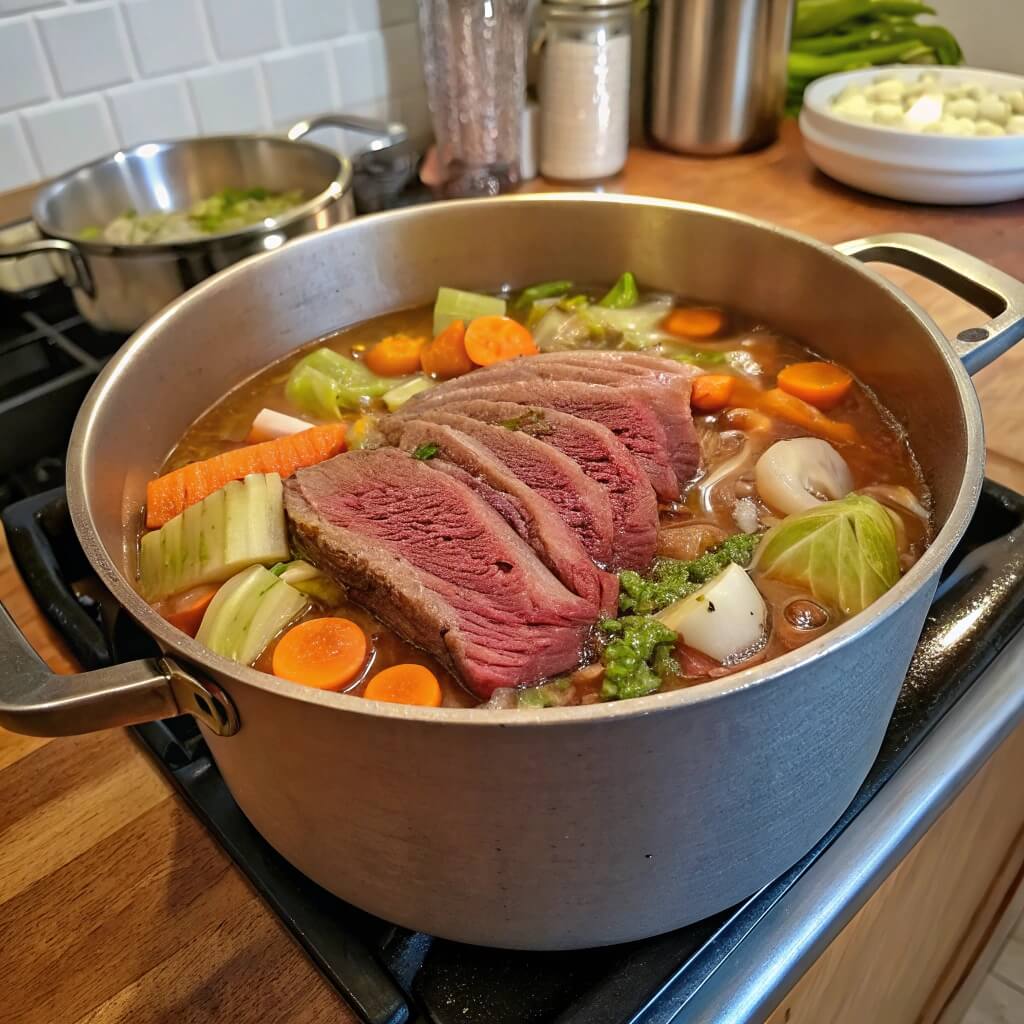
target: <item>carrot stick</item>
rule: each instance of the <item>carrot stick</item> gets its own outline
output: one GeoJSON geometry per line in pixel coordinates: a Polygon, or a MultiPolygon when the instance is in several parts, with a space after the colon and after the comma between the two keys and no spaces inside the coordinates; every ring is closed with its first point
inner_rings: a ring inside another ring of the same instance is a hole
{"type": "Polygon", "coordinates": [[[832,363],[820,361],[789,364],[779,372],[777,378],[778,385],[782,390],[803,400],[821,410],[828,410],[838,404],[851,389],[853,378],[847,371],[832,363]]]}
{"type": "Polygon", "coordinates": [[[367,638],[362,629],[351,620],[340,618],[318,618],[305,621],[287,631],[278,642],[272,656],[272,672],[280,678],[319,689],[338,689],[356,678],[365,662],[367,653],[367,638]]]}
{"type": "Polygon", "coordinates": [[[465,343],[467,353],[472,362],[482,367],[516,357],[536,354],[538,350],[529,329],[512,318],[500,316],[482,316],[472,320],[466,330],[465,343]]]}
{"type": "Polygon", "coordinates": [[[447,380],[459,376],[472,370],[474,366],[467,353],[465,342],[466,329],[463,320],[454,320],[438,334],[436,338],[422,349],[421,362],[423,371],[438,379],[447,380]]]}
{"type": "Polygon", "coordinates": [[[442,702],[442,693],[440,685],[435,675],[422,665],[411,663],[393,666],[384,670],[372,678],[366,686],[363,693],[363,698],[386,702],[434,707],[439,707],[442,702]]]}
{"type": "Polygon", "coordinates": [[[158,609],[165,620],[183,632],[194,637],[198,631],[205,611],[219,588],[219,583],[195,588],[168,601],[163,607],[158,609]]]}
{"type": "Polygon", "coordinates": [[[727,406],[735,388],[736,377],[725,374],[704,374],[693,379],[691,390],[691,406],[694,410],[705,413],[715,412],[727,406]]]}
{"type": "Polygon", "coordinates": [[[859,443],[860,439],[858,432],[851,424],[832,419],[807,402],[776,387],[759,394],[755,405],[760,410],[803,427],[812,433],[836,442],[851,444],[859,443]]]}
{"type": "Polygon", "coordinates": [[[679,337],[690,338],[710,338],[721,332],[725,326],[726,321],[723,313],[716,309],[704,307],[678,307],[668,314],[662,325],[664,330],[679,337]]]}
{"type": "Polygon", "coordinates": [[[158,528],[183,511],[233,480],[239,480],[252,473],[277,473],[283,478],[289,477],[299,468],[316,464],[339,453],[345,446],[346,423],[333,423],[315,427],[290,436],[229,451],[175,470],[147,483],[146,526],[151,529],[158,528]]]}
{"type": "Polygon", "coordinates": [[[379,376],[388,377],[406,376],[420,371],[421,352],[426,343],[426,339],[397,334],[385,338],[376,344],[366,353],[365,360],[366,365],[371,371],[379,376]]]}

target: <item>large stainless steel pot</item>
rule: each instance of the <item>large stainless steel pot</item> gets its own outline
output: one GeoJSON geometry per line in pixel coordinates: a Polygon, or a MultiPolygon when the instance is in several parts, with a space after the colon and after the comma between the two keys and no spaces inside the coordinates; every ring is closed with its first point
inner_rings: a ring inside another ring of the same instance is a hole
{"type": "MultiPolygon", "coordinates": [[[[351,115],[329,114],[295,124],[286,137],[252,135],[207,137],[139,144],[74,169],[41,189],[33,205],[33,219],[42,239],[0,251],[0,258],[49,254],[55,270],[72,291],[79,312],[98,329],[129,333],[193,286],[222,269],[249,256],[274,250],[293,237],[335,225],[354,216],[352,162],[322,147],[297,140],[322,125],[339,127],[373,136],[370,154],[406,143],[405,127],[351,115]],[[177,243],[122,245],[81,238],[82,229],[105,225],[128,210],[149,211],[188,209],[192,204],[227,187],[244,188],[262,187],[274,192],[301,189],[306,201],[282,217],[238,230],[177,243]]],[[[410,161],[399,161],[403,170],[410,161]]]]}
{"type": "Polygon", "coordinates": [[[863,779],[878,749],[941,569],[974,510],[983,474],[984,452],[978,401],[967,375],[1024,335],[1024,286],[950,247],[915,236],[882,236],[834,248],[728,212],[655,200],[580,196],[528,196],[434,205],[357,220],[230,269],[183,297],[136,335],[103,372],[80,413],[69,452],[68,491],[75,526],[92,565],[123,605],[159,641],[167,657],[72,677],[51,677],[8,620],[0,615],[0,724],[23,732],[59,734],[116,726],[185,711],[196,715],[229,787],[249,819],[287,859],[335,894],[389,920],[454,939],[510,947],[565,948],[623,941],[668,930],[720,910],[757,889],[797,860],[840,815],[863,779]],[[404,708],[295,686],[216,657],[157,617],[130,586],[145,484],[193,418],[238,382],[311,338],[383,311],[428,302],[442,283],[481,289],[558,277],[597,281],[615,278],[628,265],[647,285],[741,307],[852,367],[904,423],[933,493],[938,535],[919,563],[881,600],[824,638],[774,661],[698,687],[615,704],[528,712],[404,708]],[[975,301],[995,318],[975,333],[950,342],[915,304],[857,260],[882,259],[912,267],[975,301]]]}

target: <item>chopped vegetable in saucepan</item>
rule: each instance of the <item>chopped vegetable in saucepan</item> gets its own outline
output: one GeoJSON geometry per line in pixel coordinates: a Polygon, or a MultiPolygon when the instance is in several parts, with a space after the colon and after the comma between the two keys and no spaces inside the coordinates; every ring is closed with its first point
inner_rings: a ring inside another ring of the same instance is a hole
{"type": "Polygon", "coordinates": [[[257,224],[278,219],[303,202],[301,189],[275,193],[262,188],[225,188],[219,192],[195,203],[188,210],[139,213],[133,210],[127,211],[103,227],[90,226],[78,233],[84,241],[101,241],[116,245],[136,245],[193,241],[211,235],[235,231],[257,224]]]}

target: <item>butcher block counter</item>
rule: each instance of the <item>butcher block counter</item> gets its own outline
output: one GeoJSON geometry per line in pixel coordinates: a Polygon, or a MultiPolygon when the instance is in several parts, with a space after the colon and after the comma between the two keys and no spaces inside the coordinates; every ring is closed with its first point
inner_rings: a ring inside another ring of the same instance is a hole
{"type": "MultiPolygon", "coordinates": [[[[13,1024],[95,1024],[214,1021],[242,1024],[348,1022],[356,1020],[127,732],[50,740],[0,732],[0,1018],[13,1024]]],[[[802,881],[787,912],[763,923],[746,953],[730,960],[685,1021],[771,1020],[772,1024],[950,1023],[988,944],[1017,897],[1024,856],[1024,727],[1017,726],[1011,689],[1021,689],[1024,644],[1003,655],[975,706],[907,766],[921,785],[902,794],[909,805],[867,825],[807,884],[802,881]]],[[[711,204],[768,220],[832,243],[883,232],[915,231],[952,243],[1024,281],[1024,203],[974,209],[915,207],[855,193],[818,174],[804,155],[796,125],[788,121],[777,144],[755,154],[705,161],[635,149],[623,174],[602,189],[711,204]]],[[[1024,492],[1024,343],[975,377],[986,418],[989,477],[1024,492]]],[[[0,597],[40,653],[56,671],[74,671],[72,659],[25,591],[0,537],[0,597]]],[[[885,270],[918,299],[949,335],[986,319],[962,302],[905,272],[885,270]]],[[[0,222],[19,213],[0,198],[0,222]]]]}

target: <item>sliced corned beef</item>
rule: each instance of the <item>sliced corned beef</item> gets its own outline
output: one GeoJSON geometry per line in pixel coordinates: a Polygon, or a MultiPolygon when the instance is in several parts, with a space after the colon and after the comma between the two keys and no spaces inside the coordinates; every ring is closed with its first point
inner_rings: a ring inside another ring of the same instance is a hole
{"type": "MultiPolygon", "coordinates": [[[[641,388],[629,386],[614,387],[563,380],[533,379],[488,385],[469,386],[433,399],[434,390],[422,393],[411,401],[402,415],[416,415],[419,410],[443,405],[457,396],[459,401],[478,399],[512,402],[556,410],[597,422],[607,427],[626,447],[645,471],[660,501],[675,501],[680,496],[679,483],[673,468],[665,429],[641,388]]],[[[481,370],[466,376],[467,383],[481,370]]]]}
{"type": "Polygon", "coordinates": [[[445,472],[456,466],[454,476],[475,490],[513,526],[566,587],[606,614],[612,614],[617,606],[618,582],[615,576],[597,568],[577,534],[566,523],[550,501],[522,480],[479,441],[447,424],[411,418],[383,417],[379,429],[388,443],[411,453],[427,445],[437,447],[439,452],[430,459],[431,468],[445,472]]]}
{"type": "Polygon", "coordinates": [[[346,453],[313,467],[301,469],[285,485],[285,503],[292,534],[299,548],[316,564],[346,586],[352,598],[365,606],[390,628],[437,657],[484,700],[497,688],[528,684],[578,665],[597,614],[594,605],[567,590],[498,514],[467,486],[394,448],[346,453]]]}
{"type": "Polygon", "coordinates": [[[520,480],[550,502],[564,522],[577,536],[592,560],[606,566],[611,563],[614,527],[610,496],[605,488],[586,475],[577,463],[553,447],[527,433],[488,423],[443,407],[435,410],[425,410],[420,418],[432,422],[443,423],[471,437],[486,449],[520,480]]]}
{"type": "Polygon", "coordinates": [[[647,476],[630,453],[607,428],[596,422],[553,410],[512,403],[481,400],[458,401],[454,395],[452,401],[443,407],[443,411],[462,414],[519,433],[525,433],[554,448],[575,462],[588,477],[605,489],[611,504],[614,532],[610,568],[644,571],[649,567],[656,550],[658,514],[657,501],[647,476]]]}
{"type": "Polygon", "coordinates": [[[647,403],[656,413],[665,431],[672,465],[680,485],[684,485],[696,475],[700,465],[700,448],[690,409],[691,380],[701,372],[693,367],[660,357],[595,350],[580,350],[548,353],[507,361],[477,370],[436,387],[413,403],[413,409],[424,404],[433,406],[446,404],[449,398],[470,388],[523,381],[529,379],[562,380],[616,387],[647,403]]]}

